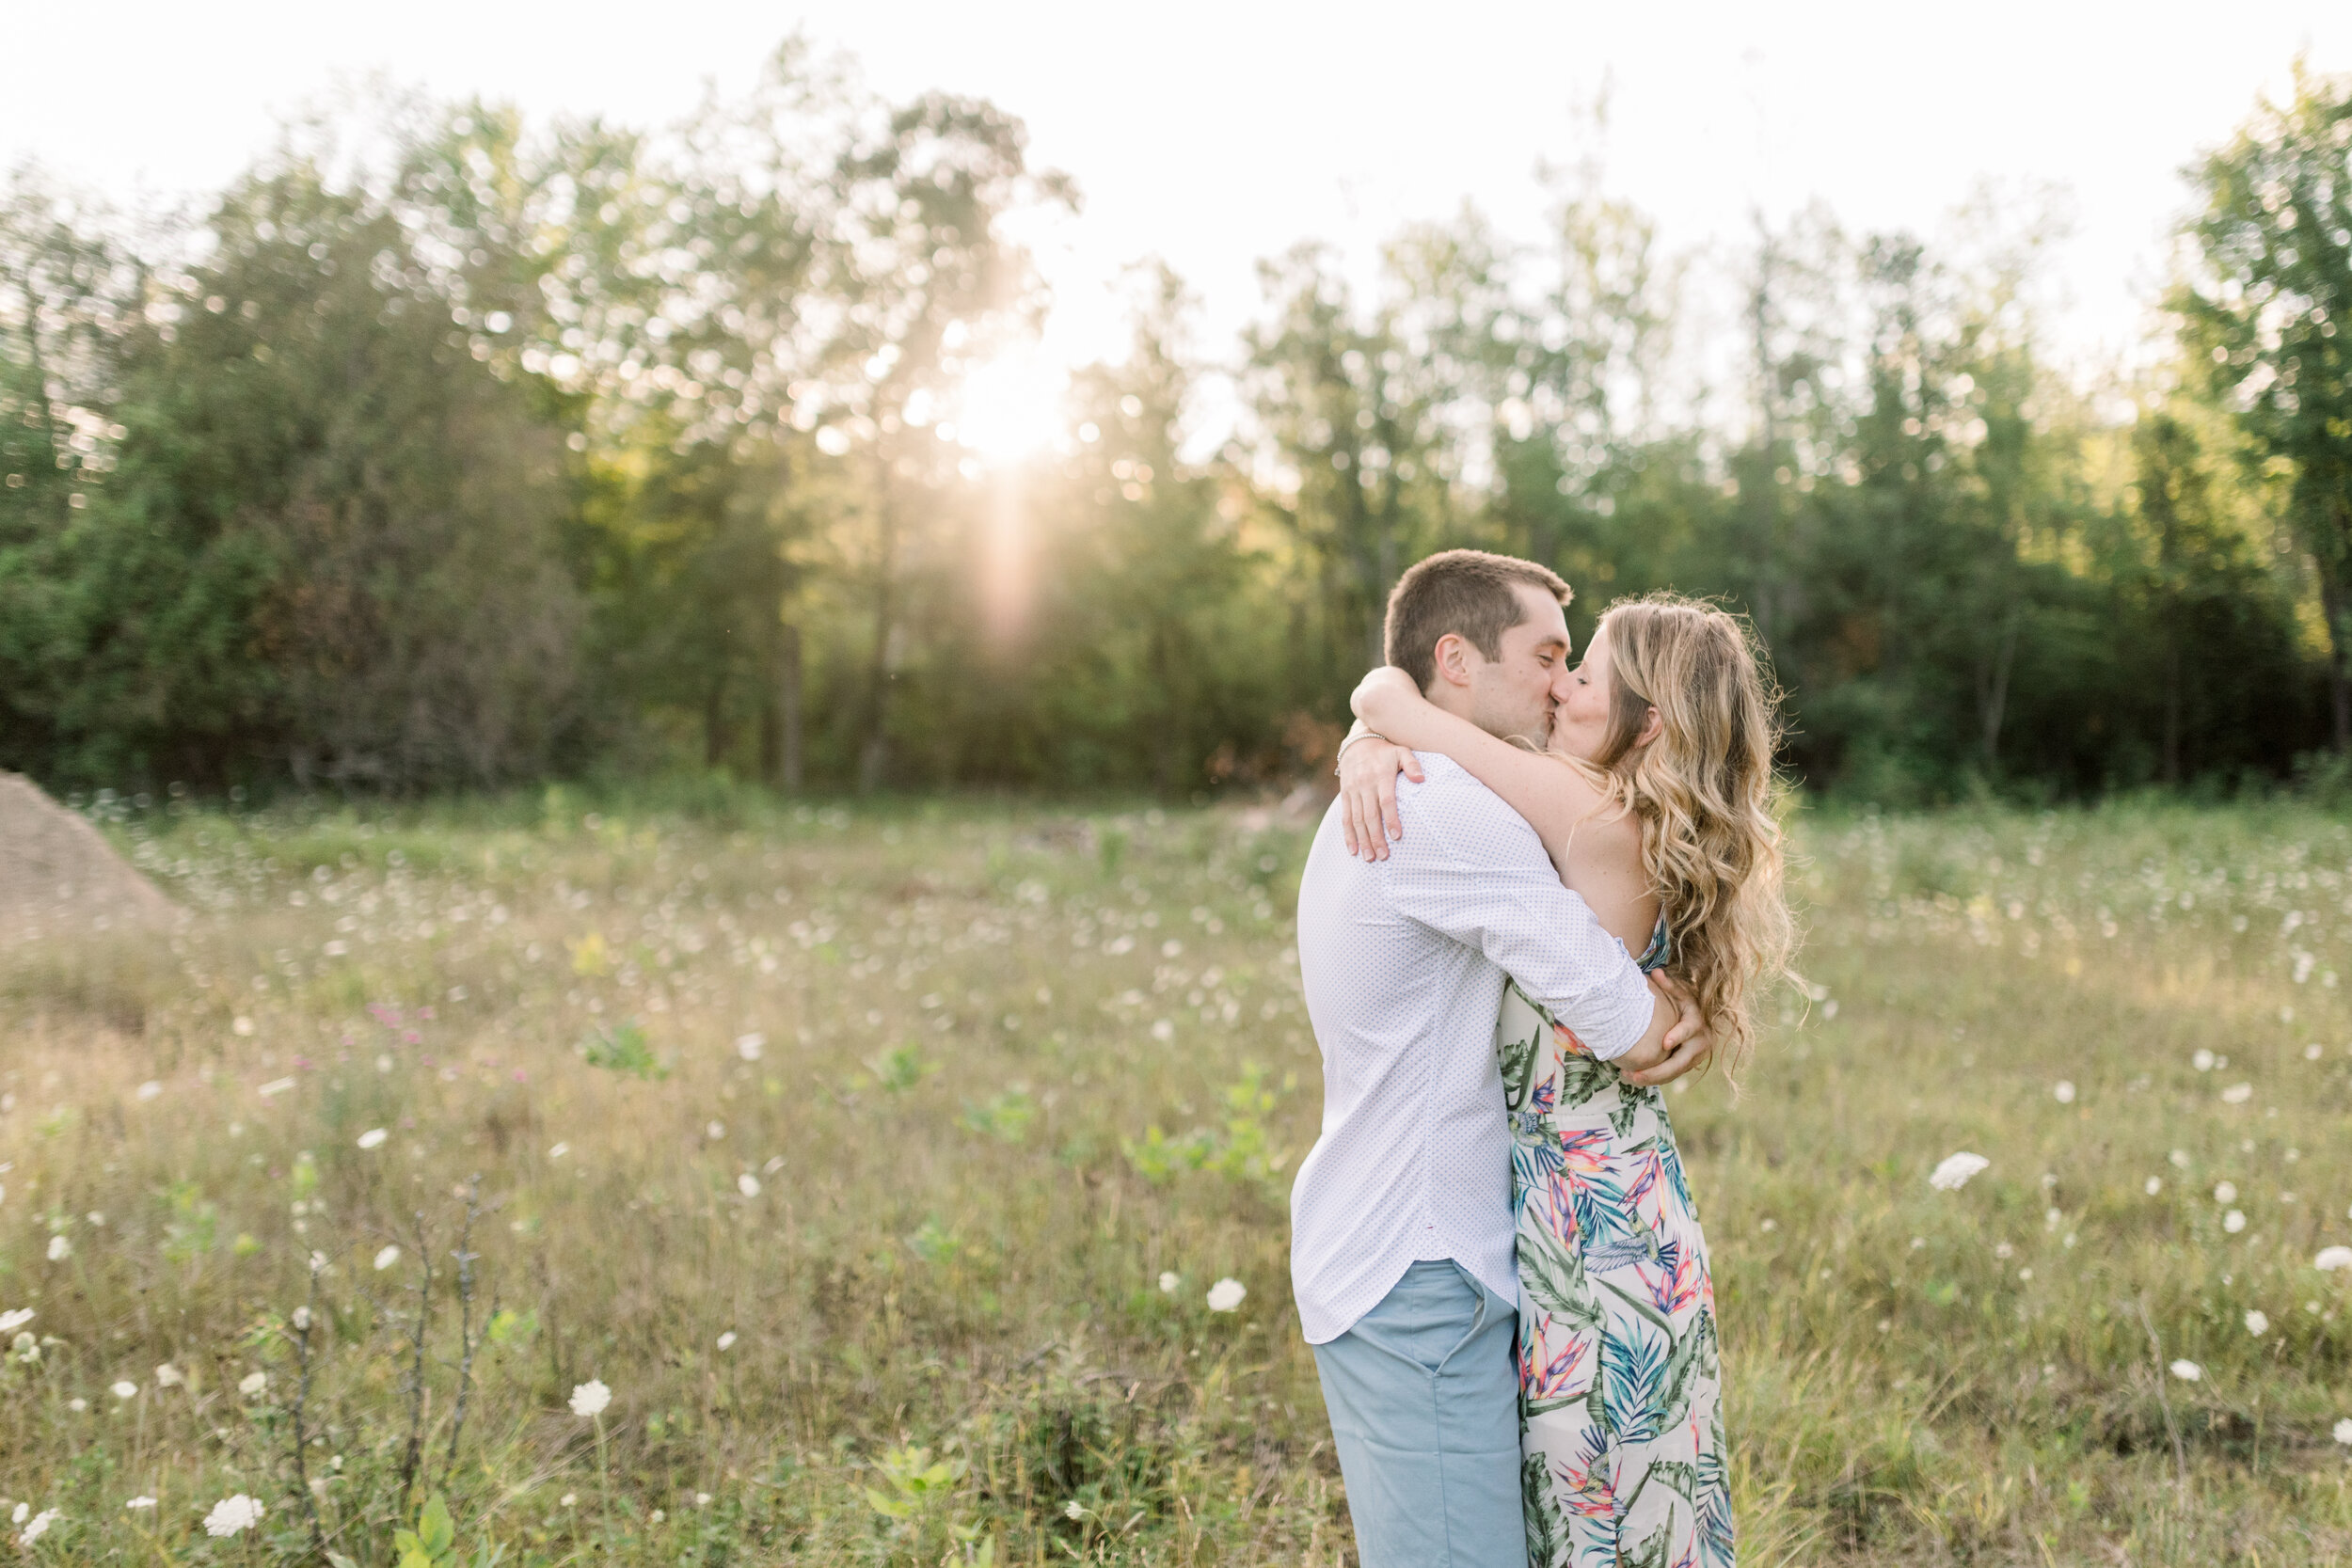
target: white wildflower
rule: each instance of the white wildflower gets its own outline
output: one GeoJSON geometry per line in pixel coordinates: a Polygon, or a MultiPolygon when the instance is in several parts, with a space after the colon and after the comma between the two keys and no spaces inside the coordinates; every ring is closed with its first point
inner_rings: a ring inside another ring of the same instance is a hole
{"type": "Polygon", "coordinates": [[[735,1331],[730,1330],[722,1333],[717,1338],[716,1347],[721,1353],[730,1349],[738,1342],[739,1337],[735,1331]]]}
{"type": "Polygon", "coordinates": [[[137,1385],[127,1380],[119,1380],[111,1385],[110,1391],[118,1400],[128,1400],[135,1396],[138,1391],[137,1385]]]}
{"type": "MultiPolygon", "coordinates": [[[[2352,1246],[2331,1245],[2321,1250],[2314,1259],[2314,1267],[2324,1272],[2344,1269],[2352,1269],[2352,1246]]],[[[5,1319],[0,1319],[0,1325],[5,1325],[5,1319]]]]}
{"type": "Polygon", "coordinates": [[[1158,1276],[1157,1283],[1162,1293],[1173,1294],[1180,1286],[1180,1276],[1173,1272],[1163,1271],[1158,1276]]]}
{"type": "Polygon", "coordinates": [[[19,1544],[29,1548],[61,1515],[60,1511],[53,1508],[44,1510],[31,1517],[24,1525],[19,1536],[19,1544]]]}
{"type": "Polygon", "coordinates": [[[2241,1083],[2230,1086],[2221,1091],[2219,1099],[2226,1104],[2235,1105],[2244,1103],[2250,1099],[2252,1088],[2250,1083],[2241,1083]]]}
{"type": "Polygon", "coordinates": [[[53,1262],[61,1261],[71,1257],[72,1250],[72,1243],[63,1234],[52,1236],[47,1248],[47,1259],[53,1262]]]}
{"type": "Polygon", "coordinates": [[[1065,1505],[1064,1514],[1066,1518],[1075,1521],[1083,1519],[1086,1515],[1086,1508],[1074,1498],[1065,1505]]]}
{"type": "Polygon", "coordinates": [[[14,1506],[11,1515],[11,1523],[22,1526],[28,1518],[31,1512],[30,1503],[19,1502],[14,1506]]]}
{"type": "Polygon", "coordinates": [[[609,1406],[612,1397],[612,1390],[599,1380],[592,1380],[575,1387],[569,1399],[569,1406],[576,1416],[590,1419],[599,1415],[609,1406]]]}
{"type": "Polygon", "coordinates": [[[713,1119],[707,1123],[705,1131],[707,1140],[715,1142],[723,1140],[726,1132],[724,1124],[721,1120],[713,1119]]]}
{"type": "Polygon", "coordinates": [[[766,1040],[764,1034],[757,1032],[750,1032],[738,1037],[735,1042],[735,1049],[740,1059],[746,1062],[755,1062],[761,1059],[766,1040]]]}
{"type": "Polygon", "coordinates": [[[38,1362],[41,1355],[40,1345],[29,1332],[20,1331],[13,1339],[10,1354],[13,1358],[27,1365],[38,1362]]]}
{"type": "Polygon", "coordinates": [[[2149,1177],[2144,1184],[2144,1192],[2151,1196],[2156,1196],[2161,1192],[2163,1184],[2162,1179],[2158,1177],[2149,1177]]]}
{"type": "Polygon", "coordinates": [[[388,1130],[381,1128],[374,1128],[363,1132],[357,1141],[358,1147],[364,1150],[371,1150],[382,1147],[388,1140],[388,1130]]]}
{"type": "Polygon", "coordinates": [[[144,1102],[157,1098],[163,1093],[163,1086],[159,1081],[151,1080],[140,1085],[135,1092],[137,1100],[144,1102]]]}
{"type": "Polygon", "coordinates": [[[2267,1316],[2259,1309],[2250,1309],[2244,1315],[2244,1323],[2249,1334],[2258,1338],[2266,1333],[2270,1325],[2267,1316]]]}
{"type": "Polygon", "coordinates": [[[259,1086],[258,1093],[262,1099],[270,1099],[291,1090],[296,1086],[296,1080],[289,1075],[263,1083],[259,1086]]]}
{"type": "Polygon", "coordinates": [[[567,1142],[558,1142],[548,1149],[548,1158],[551,1160],[559,1160],[564,1158],[570,1151],[567,1142]]]}
{"type": "Polygon", "coordinates": [[[2201,1049],[2194,1053],[2191,1059],[2193,1068],[2201,1073],[2212,1070],[2216,1063],[2215,1053],[2210,1049],[2201,1049]]]}
{"type": "Polygon", "coordinates": [[[307,1305],[295,1307],[291,1319],[294,1327],[298,1331],[309,1331],[312,1323],[312,1316],[307,1305]]]}
{"type": "Polygon", "coordinates": [[[157,1508],[157,1498],[143,1495],[127,1500],[124,1506],[126,1510],[136,1511],[148,1511],[157,1508]]]}
{"type": "Polygon", "coordinates": [[[2235,1234],[2243,1231],[2248,1222],[2242,1211],[2232,1209],[2225,1213],[2223,1220],[2223,1227],[2227,1233],[2235,1234]]]}
{"type": "Polygon", "coordinates": [[[0,1312],[0,1334],[12,1334],[33,1320],[38,1315],[35,1308],[18,1308],[0,1312]]]}
{"type": "Polygon", "coordinates": [[[268,1379],[266,1372],[257,1370],[241,1379],[238,1386],[241,1394],[249,1397],[262,1393],[266,1387],[268,1379]]]}
{"type": "Polygon", "coordinates": [[[2337,1421],[2332,1430],[2333,1440],[2339,1444],[2352,1448],[2352,1417],[2337,1421]]]}
{"type": "Polygon", "coordinates": [[[184,1383],[184,1375],[174,1366],[167,1363],[158,1366],[154,1373],[159,1387],[182,1386],[184,1383]]]}
{"type": "Polygon", "coordinates": [[[219,1501],[207,1514],[203,1522],[208,1534],[215,1537],[232,1537],[258,1524],[265,1511],[262,1503],[255,1497],[240,1493],[219,1501]]]}
{"type": "Polygon", "coordinates": [[[2059,1080],[2055,1086],[2054,1096],[2060,1104],[2073,1103],[2076,1097],[2076,1087],[2071,1081],[2059,1080]]]}
{"type": "Polygon", "coordinates": [[[401,1248],[395,1244],[387,1244],[375,1254],[373,1261],[374,1270],[381,1272],[389,1269],[398,1262],[402,1255],[401,1248]]]}
{"type": "Polygon", "coordinates": [[[741,1196],[747,1198],[757,1197],[761,1191],[761,1182],[756,1176],[749,1172],[745,1172],[739,1175],[737,1185],[741,1196]]]}
{"type": "Polygon", "coordinates": [[[2196,1362],[2185,1359],[2179,1359],[2172,1362],[2169,1369],[2172,1375],[2184,1381],[2192,1382],[2201,1381],[2202,1374],[2202,1370],[2196,1362]]]}
{"type": "Polygon", "coordinates": [[[1961,1151],[1949,1155],[1937,1165],[1929,1180],[1931,1187],[1942,1192],[1958,1190],[1976,1175],[1988,1168],[1991,1162],[1985,1157],[1972,1152],[1961,1151]]]}
{"type": "Polygon", "coordinates": [[[577,1494],[568,1492],[559,1497],[559,1506],[567,1508],[575,1506],[577,1502],[577,1494]]]}
{"type": "Polygon", "coordinates": [[[2233,1182],[2225,1180],[2218,1183],[2214,1190],[2213,1196],[2216,1202],[2226,1206],[2234,1202],[2238,1196],[2238,1191],[2233,1182]]]}
{"type": "Polygon", "coordinates": [[[1210,1310],[1216,1312],[1229,1312],[1236,1310],[1247,1295],[1247,1288],[1240,1282],[1229,1276],[1216,1281],[1207,1292],[1206,1303],[1210,1310]]]}
{"type": "Polygon", "coordinates": [[[697,1492],[694,1496],[694,1505],[699,1508],[707,1508],[713,1499],[712,1495],[706,1492],[697,1492]]]}
{"type": "Polygon", "coordinates": [[[1172,1022],[1167,1019],[1159,1019],[1152,1024],[1150,1032],[1154,1040],[1164,1044],[1173,1040],[1175,1031],[1172,1022]]]}

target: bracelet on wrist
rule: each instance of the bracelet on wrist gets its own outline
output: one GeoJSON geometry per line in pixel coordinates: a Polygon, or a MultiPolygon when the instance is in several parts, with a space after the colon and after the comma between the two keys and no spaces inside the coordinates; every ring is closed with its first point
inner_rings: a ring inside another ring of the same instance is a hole
{"type": "Polygon", "coordinates": [[[1343,759],[1345,752],[1350,745],[1364,739],[1375,739],[1386,741],[1388,737],[1369,729],[1361,729],[1350,734],[1342,741],[1335,755],[1334,774],[1339,773],[1339,764],[1343,759]]]}

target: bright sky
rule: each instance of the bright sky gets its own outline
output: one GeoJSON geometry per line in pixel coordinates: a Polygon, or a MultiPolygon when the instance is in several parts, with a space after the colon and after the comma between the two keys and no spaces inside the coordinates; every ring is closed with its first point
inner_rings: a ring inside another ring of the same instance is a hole
{"type": "Polygon", "coordinates": [[[795,27],[858,58],[870,84],[895,97],[935,87],[987,96],[1028,120],[1035,157],[1077,177],[1087,209],[1039,245],[1058,301],[1044,353],[1060,363],[1117,351],[1124,340],[1109,282],[1133,259],[1164,255],[1205,299],[1201,350],[1223,355],[1260,301],[1253,262],[1307,236],[1336,242],[1366,270],[1377,243],[1403,223],[1479,204],[1510,231],[1533,235],[1544,203],[1534,167],[1589,150],[1577,108],[1609,88],[1608,182],[1660,216],[1671,245],[1737,246],[1757,210],[1774,218],[1820,197],[1851,228],[1933,227],[1981,181],[2056,183],[2069,195],[2075,229],[2056,270],[2061,341],[2086,357],[2132,346],[2164,270],[2164,232],[2184,200],[2177,169],[2245,118],[2259,92],[2282,90],[2298,49],[2322,71],[2352,71],[2352,8],[2340,1],[1990,0],[1972,8],[1703,0],[1674,7],[1552,3],[1199,0],[1180,6],[1040,0],[636,4],[408,0],[393,8],[239,0],[208,7],[115,0],[97,29],[87,8],[15,6],[6,28],[15,62],[0,103],[0,160],[36,156],[56,172],[120,198],[216,186],[269,143],[280,117],[372,71],[440,95],[505,98],[535,116],[584,110],[648,125],[684,114],[709,82],[739,90],[773,44],[795,27]]]}

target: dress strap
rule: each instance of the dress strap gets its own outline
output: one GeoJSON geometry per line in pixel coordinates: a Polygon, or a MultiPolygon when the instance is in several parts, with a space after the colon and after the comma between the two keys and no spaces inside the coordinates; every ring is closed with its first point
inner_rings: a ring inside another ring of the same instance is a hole
{"type": "Polygon", "coordinates": [[[1648,944],[1637,962],[1637,967],[1645,974],[1657,971],[1671,962],[1673,958],[1673,944],[1671,931],[1664,914],[1661,910],[1648,944]]]}

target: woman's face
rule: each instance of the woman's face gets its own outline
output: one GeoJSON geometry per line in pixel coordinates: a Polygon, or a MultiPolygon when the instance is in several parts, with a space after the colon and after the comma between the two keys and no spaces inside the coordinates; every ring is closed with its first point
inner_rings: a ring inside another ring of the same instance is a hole
{"type": "Polygon", "coordinates": [[[1606,621],[1597,628],[1579,666],[1567,676],[1565,695],[1554,708],[1550,746],[1556,750],[1585,760],[1598,755],[1607,737],[1613,697],[1606,621]]]}

